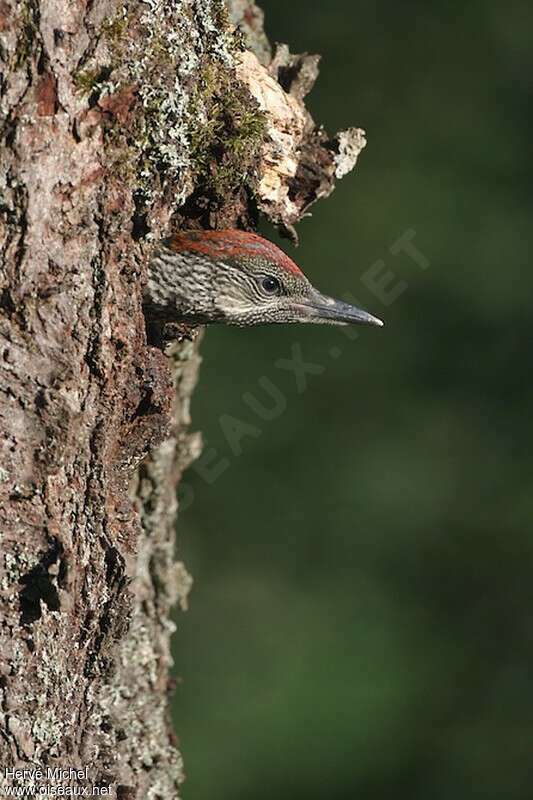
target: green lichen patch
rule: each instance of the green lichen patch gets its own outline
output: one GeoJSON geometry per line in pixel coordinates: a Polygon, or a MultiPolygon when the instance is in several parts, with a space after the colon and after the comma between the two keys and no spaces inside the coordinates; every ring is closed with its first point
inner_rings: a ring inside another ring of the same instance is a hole
{"type": "Polygon", "coordinates": [[[100,93],[104,88],[107,80],[110,74],[110,67],[95,67],[97,68],[83,70],[73,73],[73,81],[76,87],[81,93],[86,94],[100,93]]]}
{"type": "Polygon", "coordinates": [[[119,47],[127,32],[128,26],[128,19],[126,6],[124,6],[117,14],[110,18],[106,18],[102,25],[102,33],[108,43],[112,47],[119,47]]]}
{"type": "Polygon", "coordinates": [[[208,196],[221,199],[250,183],[253,179],[266,128],[266,119],[249,93],[236,79],[232,71],[220,68],[216,63],[203,65],[201,78],[190,104],[190,126],[191,160],[197,175],[197,187],[208,196]]]}
{"type": "Polygon", "coordinates": [[[18,25],[17,38],[14,61],[16,68],[20,68],[29,58],[33,50],[35,41],[38,36],[39,13],[38,8],[32,0],[21,0],[18,10],[18,25]]]}

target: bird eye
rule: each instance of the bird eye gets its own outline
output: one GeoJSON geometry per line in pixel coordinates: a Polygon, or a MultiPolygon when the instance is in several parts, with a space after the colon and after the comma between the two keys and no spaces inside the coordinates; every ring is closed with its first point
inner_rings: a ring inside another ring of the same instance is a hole
{"type": "Polygon", "coordinates": [[[278,294],[281,290],[281,286],[279,280],[271,276],[265,276],[261,281],[261,287],[264,291],[266,293],[270,295],[278,294]]]}

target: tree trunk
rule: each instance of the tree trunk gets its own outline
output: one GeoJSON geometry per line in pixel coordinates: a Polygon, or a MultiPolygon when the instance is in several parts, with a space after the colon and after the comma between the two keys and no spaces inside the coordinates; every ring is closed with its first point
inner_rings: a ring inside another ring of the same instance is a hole
{"type": "Polygon", "coordinates": [[[0,0],[1,65],[0,274],[0,758],[3,785],[42,783],[101,787],[103,795],[121,798],[175,798],[183,776],[181,759],[167,717],[171,633],[170,608],[178,600],[184,609],[191,580],[182,564],[174,562],[175,487],[183,470],[200,451],[199,437],[188,433],[190,397],[198,375],[198,340],[173,343],[163,351],[147,343],[141,296],[153,243],[172,227],[254,227],[256,209],[295,238],[294,225],[312,201],[332,191],[334,179],[350,169],[365,141],[361,131],[351,130],[330,140],[306,113],[302,100],[318,73],[315,56],[293,56],[281,46],[272,61],[259,10],[248,0],[233,0],[227,9],[221,0],[174,0],[69,2],[65,0],[0,0]]]}

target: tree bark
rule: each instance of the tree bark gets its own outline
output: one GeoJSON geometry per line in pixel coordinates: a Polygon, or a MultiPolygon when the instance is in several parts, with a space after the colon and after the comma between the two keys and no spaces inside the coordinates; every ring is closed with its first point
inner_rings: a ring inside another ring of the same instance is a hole
{"type": "Polygon", "coordinates": [[[189,434],[189,402],[197,377],[199,339],[174,343],[163,351],[147,343],[142,307],[142,288],[153,243],[173,227],[254,227],[257,209],[294,238],[294,226],[310,203],[332,191],[334,179],[350,169],[365,141],[361,131],[352,130],[331,139],[313,123],[302,102],[318,71],[315,56],[293,56],[281,47],[272,60],[259,9],[247,0],[214,0],[84,1],[52,0],[0,0],[1,78],[0,253],[0,760],[3,785],[44,783],[109,787],[109,796],[121,798],[175,798],[183,778],[182,763],[167,717],[172,604],[185,605],[191,581],[183,564],[174,562],[175,489],[181,473],[200,450],[199,436],[189,434]],[[87,776],[46,774],[46,769],[88,769],[87,776]],[[14,768],[43,770],[17,777],[14,768]]]}

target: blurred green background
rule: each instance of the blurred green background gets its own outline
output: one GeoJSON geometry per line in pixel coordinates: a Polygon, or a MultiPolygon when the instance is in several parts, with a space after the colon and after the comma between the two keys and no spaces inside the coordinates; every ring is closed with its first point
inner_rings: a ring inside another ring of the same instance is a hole
{"type": "Polygon", "coordinates": [[[284,245],[317,285],[332,295],[349,291],[387,323],[383,330],[365,329],[352,341],[340,329],[283,326],[250,330],[210,329],[204,342],[201,382],[193,403],[194,429],[201,429],[213,453],[202,463],[223,473],[210,485],[192,468],[185,479],[195,499],[179,518],[179,548],[195,580],[188,613],[180,616],[175,645],[176,674],[182,679],[174,700],[174,713],[189,776],[182,792],[186,800],[442,799],[525,800],[533,796],[533,584],[531,418],[529,381],[533,271],[526,256],[532,217],[531,156],[533,64],[531,3],[521,2],[384,2],[262,0],[270,39],[289,42],[294,52],[320,52],[323,57],[320,79],[308,100],[313,115],[332,132],[355,123],[366,129],[369,142],[354,173],[299,226],[301,248],[284,245]],[[379,258],[408,287],[395,302],[385,307],[361,279],[379,258]],[[308,387],[299,394],[294,374],[275,365],[295,346],[324,373],[307,375],[308,387]],[[264,375],[277,387],[287,406],[275,420],[263,421],[245,400],[249,392],[267,407],[274,403],[258,380],[264,375]],[[407,253],[391,255],[390,246],[409,228],[430,266],[423,271],[407,253]],[[232,423],[225,414],[249,426],[236,456],[222,428],[232,423]]]}

